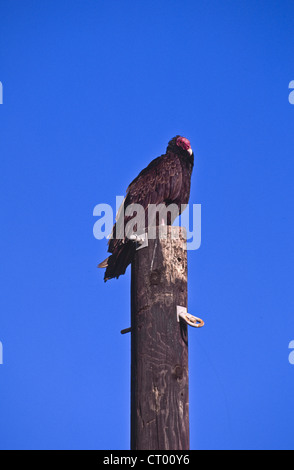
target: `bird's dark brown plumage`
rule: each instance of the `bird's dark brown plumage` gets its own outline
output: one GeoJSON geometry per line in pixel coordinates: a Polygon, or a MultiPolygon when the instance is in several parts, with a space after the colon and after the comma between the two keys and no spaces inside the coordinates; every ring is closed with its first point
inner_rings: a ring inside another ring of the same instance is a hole
{"type": "MultiPolygon", "coordinates": [[[[124,209],[131,204],[140,204],[144,209],[147,217],[148,204],[166,204],[164,205],[176,204],[181,214],[182,205],[188,204],[190,193],[191,176],[194,163],[194,156],[190,146],[190,142],[185,138],[180,136],[176,136],[169,142],[166,153],[156,158],[144,169],[139,174],[128,187],[126,197],[123,204],[124,209]]],[[[116,237],[117,224],[115,224],[112,233],[112,237],[109,241],[108,246],[108,250],[111,254],[107,259],[100,263],[99,267],[106,267],[104,279],[106,281],[112,278],[117,278],[124,273],[128,265],[132,262],[136,249],[136,243],[126,237],[122,239],[116,237]]],[[[124,226],[133,218],[124,216],[124,226]]],[[[174,220],[169,220],[167,224],[172,224],[174,220]]]]}

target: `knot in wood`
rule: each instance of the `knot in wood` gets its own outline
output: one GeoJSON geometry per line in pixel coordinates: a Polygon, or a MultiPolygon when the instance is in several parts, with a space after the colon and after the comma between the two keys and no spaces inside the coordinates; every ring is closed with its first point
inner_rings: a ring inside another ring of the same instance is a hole
{"type": "Polygon", "coordinates": [[[183,367],[181,365],[177,365],[173,368],[172,375],[176,380],[182,380],[183,376],[183,367]]]}
{"type": "Polygon", "coordinates": [[[149,277],[150,286],[151,285],[157,285],[161,282],[160,281],[161,276],[159,271],[157,270],[153,270],[155,271],[152,271],[149,277]]]}

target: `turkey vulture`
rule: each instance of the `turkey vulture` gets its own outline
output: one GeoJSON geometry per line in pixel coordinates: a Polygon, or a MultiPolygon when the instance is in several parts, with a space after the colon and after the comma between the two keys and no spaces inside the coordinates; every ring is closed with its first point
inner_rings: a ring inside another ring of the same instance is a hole
{"type": "MultiPolygon", "coordinates": [[[[175,203],[178,207],[178,214],[180,214],[183,206],[188,204],[190,192],[191,175],[194,163],[194,155],[189,140],[184,137],[177,135],[169,141],[167,148],[166,153],[156,158],[144,169],[139,174],[128,187],[126,196],[117,217],[118,218],[120,213],[124,217],[123,222],[123,229],[132,218],[121,211],[132,204],[140,204],[144,209],[146,214],[150,204],[158,205],[163,204],[167,206],[175,203]]],[[[132,240],[124,233],[122,237],[117,237],[117,226],[118,222],[115,223],[108,245],[108,251],[112,254],[97,267],[106,268],[104,279],[106,281],[112,278],[117,278],[124,273],[128,265],[132,262],[136,249],[136,243],[132,240]]],[[[167,225],[171,225],[176,217],[167,219],[167,225]]]]}

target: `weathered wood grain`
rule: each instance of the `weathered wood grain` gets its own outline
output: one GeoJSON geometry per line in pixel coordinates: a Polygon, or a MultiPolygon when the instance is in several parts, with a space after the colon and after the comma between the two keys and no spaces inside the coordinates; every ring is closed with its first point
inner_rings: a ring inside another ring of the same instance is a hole
{"type": "Polygon", "coordinates": [[[188,386],[188,348],[187,325],[182,322],[178,323],[176,316],[176,305],[187,306],[187,253],[185,249],[186,235],[184,228],[174,227],[167,227],[167,238],[150,240],[148,246],[138,251],[132,264],[131,301],[131,450],[176,450],[189,449],[189,409],[188,386]],[[178,229],[179,239],[172,239],[178,229]]]}

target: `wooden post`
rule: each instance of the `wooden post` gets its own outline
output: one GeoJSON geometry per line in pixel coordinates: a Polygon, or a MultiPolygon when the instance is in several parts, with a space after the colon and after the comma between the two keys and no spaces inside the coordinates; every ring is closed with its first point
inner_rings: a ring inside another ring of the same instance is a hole
{"type": "Polygon", "coordinates": [[[137,251],[132,266],[131,297],[131,450],[189,450],[189,410],[188,387],[188,348],[187,325],[183,321],[177,322],[176,312],[177,305],[187,307],[187,269],[186,232],[184,228],[167,226],[167,239],[159,238],[148,240],[148,246],[137,251]],[[173,238],[178,232],[178,240],[173,238]]]}

